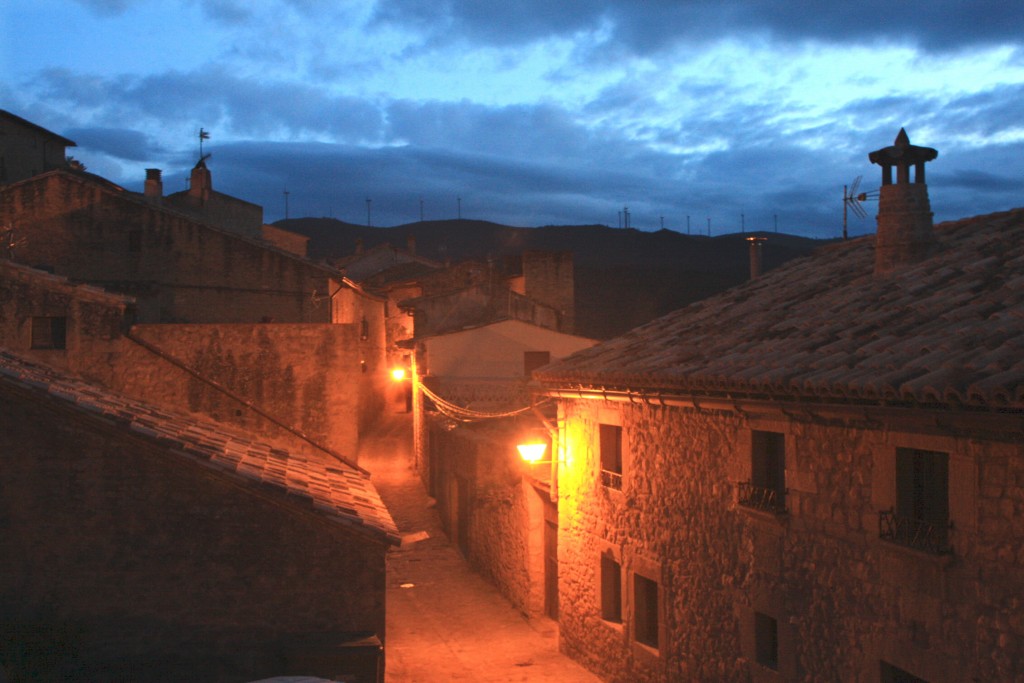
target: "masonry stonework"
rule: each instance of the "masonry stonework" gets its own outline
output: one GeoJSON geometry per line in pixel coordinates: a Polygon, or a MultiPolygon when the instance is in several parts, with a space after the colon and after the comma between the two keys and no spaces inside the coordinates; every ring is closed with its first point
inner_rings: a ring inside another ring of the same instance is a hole
{"type": "MultiPolygon", "coordinates": [[[[297,647],[357,633],[384,635],[384,544],[347,529],[282,494],[246,486],[166,448],[49,405],[5,393],[0,438],[0,554],[4,558],[0,581],[1,629],[11,629],[14,636],[35,638],[47,658],[34,661],[29,653],[6,653],[8,660],[37,671],[43,680],[186,680],[200,672],[210,681],[250,680],[279,674],[297,647]]],[[[11,642],[12,633],[0,634],[0,642],[11,642]]]]}
{"type": "Polygon", "coordinates": [[[1024,538],[1020,521],[1024,506],[1024,449],[1018,439],[953,437],[893,424],[881,426],[868,419],[803,417],[575,401],[563,403],[567,460],[559,478],[561,631],[563,649],[610,681],[743,681],[810,680],[879,681],[879,659],[925,676],[928,681],[1012,680],[1024,652],[1024,622],[1018,616],[1023,586],[1024,538]],[[879,540],[879,512],[895,504],[894,452],[907,446],[950,453],[950,506],[952,555],[933,555],[879,540]],[[787,514],[775,515],[737,505],[736,483],[751,479],[750,432],[755,429],[785,434],[787,514]],[[632,573],[652,576],[660,583],[659,625],[664,637],[656,650],[634,641],[632,573]],[[621,492],[601,485],[596,425],[618,419],[626,439],[621,492]],[[601,619],[600,553],[606,550],[621,559],[623,577],[623,624],[601,619]],[[779,659],[776,671],[755,662],[753,613],[769,614],[778,623],[779,659]]]}

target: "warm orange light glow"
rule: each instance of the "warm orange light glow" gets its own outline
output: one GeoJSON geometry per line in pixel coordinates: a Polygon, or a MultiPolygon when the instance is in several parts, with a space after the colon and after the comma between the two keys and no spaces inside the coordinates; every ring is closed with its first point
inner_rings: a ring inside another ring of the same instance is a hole
{"type": "Polygon", "coordinates": [[[536,463],[542,460],[546,451],[547,445],[541,442],[535,442],[533,443],[526,443],[517,445],[517,449],[525,462],[532,463],[536,463]]]}
{"type": "Polygon", "coordinates": [[[404,368],[394,368],[391,372],[391,376],[394,381],[400,381],[404,380],[406,376],[406,372],[404,368]]]}

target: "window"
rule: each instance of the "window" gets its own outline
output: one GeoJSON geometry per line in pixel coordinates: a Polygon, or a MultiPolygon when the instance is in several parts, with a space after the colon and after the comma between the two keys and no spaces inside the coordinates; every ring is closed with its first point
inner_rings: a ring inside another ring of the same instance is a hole
{"type": "Polygon", "coordinates": [[[774,670],[778,670],[778,628],[777,619],[755,611],[754,618],[755,656],[757,663],[774,670]]]}
{"type": "Polygon", "coordinates": [[[880,534],[882,538],[920,549],[935,552],[948,552],[948,530],[950,525],[948,495],[948,454],[939,452],[908,448],[898,448],[896,452],[896,505],[894,510],[880,513],[880,534]]]}
{"type": "Polygon", "coordinates": [[[541,367],[550,363],[550,351],[524,351],[524,376],[530,377],[533,371],[541,367]]]}
{"type": "Polygon", "coordinates": [[[653,580],[639,574],[634,574],[634,600],[633,619],[634,637],[637,642],[653,648],[659,648],[659,636],[658,583],[653,580]]]}
{"type": "Polygon", "coordinates": [[[774,512],[785,512],[785,435],[781,433],[755,430],[752,434],[751,468],[751,481],[740,484],[739,501],[746,506],[774,512]]]}
{"type": "Polygon", "coordinates": [[[602,484],[608,488],[621,489],[623,468],[622,455],[622,427],[613,425],[599,424],[599,434],[602,484]]]}
{"type": "Polygon", "coordinates": [[[880,661],[880,677],[881,683],[929,683],[924,679],[920,678],[884,661],[880,661]]]}
{"type": "Polygon", "coordinates": [[[617,623],[622,623],[621,576],[621,566],[610,554],[606,553],[601,556],[600,570],[601,574],[601,617],[606,621],[617,623]]]}
{"type": "Polygon", "coordinates": [[[31,332],[31,349],[66,349],[66,317],[33,317],[31,332]]]}

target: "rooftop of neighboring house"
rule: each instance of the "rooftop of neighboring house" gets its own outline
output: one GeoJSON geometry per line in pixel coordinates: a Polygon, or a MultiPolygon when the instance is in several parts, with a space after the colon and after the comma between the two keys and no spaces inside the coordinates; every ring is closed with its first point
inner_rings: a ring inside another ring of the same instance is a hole
{"type": "Polygon", "coordinates": [[[14,114],[6,110],[0,109],[0,117],[33,130],[37,132],[50,137],[67,147],[77,146],[75,142],[14,114]]]}
{"type": "Polygon", "coordinates": [[[829,246],[730,290],[667,315],[540,370],[536,375],[549,386],[715,397],[899,405],[935,405],[997,411],[1024,409],[1024,208],[935,225],[936,249],[924,259],[883,274],[874,274],[875,236],[829,246]]]}
{"type": "Polygon", "coordinates": [[[396,525],[367,474],[359,469],[328,457],[293,453],[254,440],[243,433],[190,415],[162,409],[27,361],[0,348],[0,390],[18,390],[21,396],[59,403],[65,407],[122,429],[128,434],[149,440],[181,458],[200,463],[259,490],[261,495],[274,490],[285,500],[310,508],[330,520],[384,543],[398,544],[400,539],[396,525]]]}

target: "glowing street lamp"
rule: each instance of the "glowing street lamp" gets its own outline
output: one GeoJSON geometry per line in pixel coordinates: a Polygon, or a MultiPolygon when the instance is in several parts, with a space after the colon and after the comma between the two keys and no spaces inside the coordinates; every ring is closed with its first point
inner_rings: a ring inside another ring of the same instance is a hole
{"type": "Polygon", "coordinates": [[[397,367],[391,370],[391,376],[394,381],[398,382],[403,381],[406,377],[406,369],[399,367],[397,367]]]}
{"type": "Polygon", "coordinates": [[[541,462],[547,448],[547,444],[539,441],[518,444],[517,448],[523,460],[528,463],[535,464],[541,462]]]}

